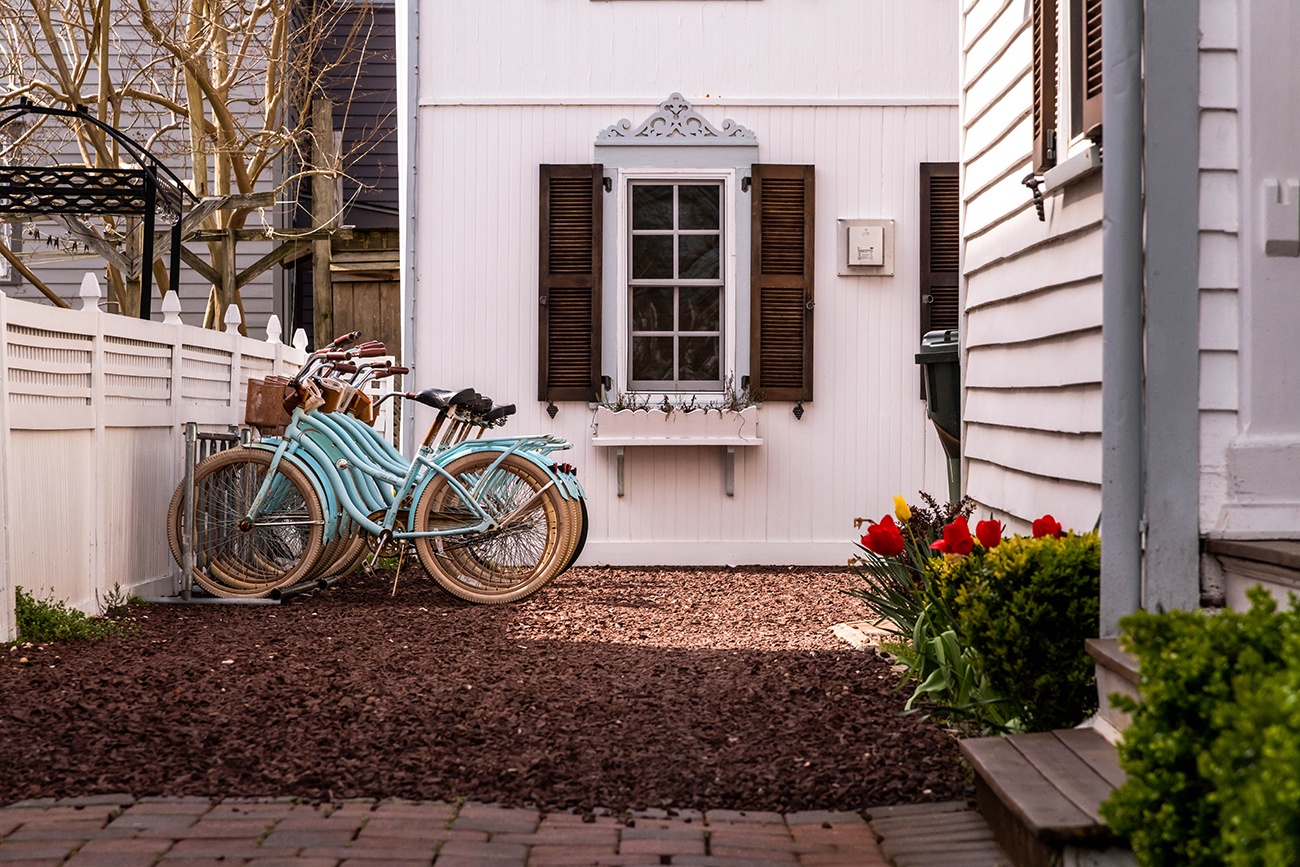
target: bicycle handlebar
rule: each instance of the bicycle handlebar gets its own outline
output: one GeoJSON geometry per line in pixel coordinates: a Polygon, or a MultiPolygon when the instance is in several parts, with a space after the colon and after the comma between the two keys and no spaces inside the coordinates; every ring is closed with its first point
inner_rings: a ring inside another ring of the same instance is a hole
{"type": "Polygon", "coordinates": [[[321,349],[325,351],[336,349],[340,349],[349,345],[358,339],[361,333],[358,329],[339,336],[321,349]]]}

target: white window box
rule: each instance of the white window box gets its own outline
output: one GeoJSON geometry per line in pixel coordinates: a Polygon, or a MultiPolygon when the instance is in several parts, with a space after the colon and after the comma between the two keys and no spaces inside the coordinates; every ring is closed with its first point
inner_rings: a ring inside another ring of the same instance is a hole
{"type": "Polygon", "coordinates": [[[593,445],[611,447],[638,446],[689,446],[714,445],[735,447],[761,445],[762,441],[758,434],[758,407],[752,406],[739,411],[695,409],[689,413],[678,408],[667,412],[660,409],[616,411],[599,405],[595,411],[593,445]]]}
{"type": "Polygon", "coordinates": [[[678,409],[666,412],[660,409],[616,411],[599,405],[594,413],[592,445],[613,448],[617,474],[618,496],[624,496],[624,448],[633,446],[724,446],[724,488],[727,496],[733,496],[735,488],[735,448],[762,445],[758,432],[758,406],[751,406],[739,411],[698,409],[688,412],[678,409]]]}

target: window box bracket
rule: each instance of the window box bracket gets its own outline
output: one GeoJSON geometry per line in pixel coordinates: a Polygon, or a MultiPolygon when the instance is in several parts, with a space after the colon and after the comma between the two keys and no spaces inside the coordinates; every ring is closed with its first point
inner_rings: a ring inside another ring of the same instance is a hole
{"type": "Polygon", "coordinates": [[[625,494],[624,468],[627,448],[635,446],[719,446],[723,448],[725,493],[734,497],[735,485],[735,448],[759,446],[763,442],[758,433],[758,407],[748,407],[742,410],[696,410],[689,412],[677,409],[666,412],[660,409],[615,411],[604,406],[596,408],[593,423],[592,445],[614,449],[619,497],[625,494]]]}

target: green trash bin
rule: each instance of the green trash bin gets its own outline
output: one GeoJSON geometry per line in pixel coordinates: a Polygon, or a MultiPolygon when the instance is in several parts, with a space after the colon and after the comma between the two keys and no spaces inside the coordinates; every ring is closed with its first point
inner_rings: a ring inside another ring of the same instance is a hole
{"type": "Polygon", "coordinates": [[[956,329],[929,331],[922,338],[920,350],[915,356],[915,362],[922,367],[928,416],[932,421],[948,459],[949,496],[954,503],[960,499],[961,380],[958,333],[956,329]]]}

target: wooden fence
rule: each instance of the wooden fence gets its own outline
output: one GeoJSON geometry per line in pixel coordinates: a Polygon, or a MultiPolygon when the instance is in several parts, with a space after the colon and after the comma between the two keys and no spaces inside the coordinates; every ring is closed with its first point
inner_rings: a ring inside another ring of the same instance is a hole
{"type": "Polygon", "coordinates": [[[296,370],[305,359],[305,337],[296,349],[280,343],[278,322],[273,321],[264,340],[241,337],[233,327],[222,333],[182,324],[173,309],[162,324],[98,312],[93,277],[88,276],[81,310],[58,309],[0,296],[0,632],[0,642],[15,638],[15,588],[92,613],[113,588],[145,596],[171,594],[179,572],[169,553],[164,523],[168,502],[183,473],[183,425],[194,420],[202,430],[223,431],[243,421],[247,379],[296,370]]]}

